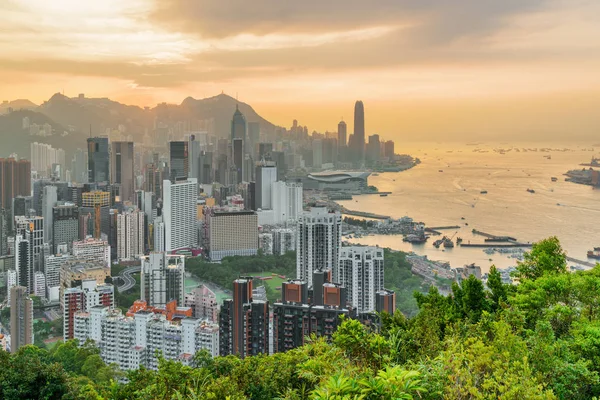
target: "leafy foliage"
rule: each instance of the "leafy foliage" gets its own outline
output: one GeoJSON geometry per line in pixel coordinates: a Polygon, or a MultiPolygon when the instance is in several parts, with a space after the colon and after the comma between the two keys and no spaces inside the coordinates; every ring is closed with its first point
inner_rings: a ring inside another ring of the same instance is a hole
{"type": "Polygon", "coordinates": [[[89,344],[79,347],[71,340],[49,351],[26,345],[15,354],[0,352],[0,398],[13,399],[22,398],[109,399],[270,399],[300,400],[317,399],[537,399],[591,399],[600,397],[600,272],[600,265],[590,271],[569,273],[548,261],[561,263],[560,245],[552,240],[535,246],[525,260],[533,266],[516,287],[504,286],[495,268],[490,271],[487,287],[473,277],[453,286],[450,296],[443,296],[434,286],[426,293],[416,292],[414,301],[420,311],[410,319],[400,312],[381,315],[381,330],[376,332],[352,319],[344,319],[329,342],[322,338],[310,337],[304,346],[285,353],[262,355],[240,359],[234,356],[212,358],[206,351],[198,352],[190,367],[174,361],[160,360],[158,371],[138,370],[124,374],[114,367],[103,363],[96,348],[89,344]]]}

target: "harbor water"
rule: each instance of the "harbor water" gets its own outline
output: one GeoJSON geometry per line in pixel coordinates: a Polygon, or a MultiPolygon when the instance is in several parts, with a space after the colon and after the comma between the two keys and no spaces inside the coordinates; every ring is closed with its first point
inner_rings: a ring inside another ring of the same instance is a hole
{"type": "MultiPolygon", "coordinates": [[[[421,159],[421,164],[407,171],[396,173],[383,173],[369,178],[369,184],[391,194],[385,197],[365,195],[337,202],[349,209],[387,215],[397,218],[408,216],[429,226],[458,226],[462,228],[442,231],[449,237],[461,237],[464,243],[484,243],[484,237],[472,234],[473,229],[501,236],[512,236],[524,243],[537,241],[550,236],[557,236],[570,257],[590,261],[586,257],[587,250],[600,245],[600,190],[589,186],[566,182],[563,174],[569,170],[580,168],[579,164],[586,162],[599,153],[589,148],[572,147],[567,151],[533,151],[534,146],[517,146],[520,151],[498,151],[499,148],[508,149],[509,145],[487,146],[480,145],[449,149],[414,149],[409,153],[421,159]],[[558,178],[554,183],[552,177],[558,178]]],[[[441,236],[432,236],[424,245],[402,242],[402,235],[376,235],[350,239],[351,242],[381,246],[426,255],[433,260],[449,261],[453,268],[476,262],[486,272],[492,264],[502,268],[516,265],[516,255],[496,253],[488,254],[481,248],[456,247],[452,248],[434,247],[433,242],[441,236]]]]}

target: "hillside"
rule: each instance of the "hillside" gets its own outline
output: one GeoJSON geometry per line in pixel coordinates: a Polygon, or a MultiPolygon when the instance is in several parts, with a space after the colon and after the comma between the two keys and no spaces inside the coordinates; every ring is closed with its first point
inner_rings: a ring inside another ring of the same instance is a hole
{"type": "Polygon", "coordinates": [[[50,144],[54,147],[58,148],[62,148],[66,151],[68,160],[70,160],[70,154],[79,147],[84,148],[85,144],[84,134],[70,131],[65,127],[43,114],[35,111],[27,110],[18,110],[8,114],[0,115],[0,157],[6,157],[12,153],[16,153],[23,158],[30,158],[30,143],[37,142],[50,144]],[[31,136],[28,129],[23,129],[23,118],[28,117],[31,124],[43,125],[47,123],[53,127],[53,135],[47,137],[31,136]]]}
{"type": "Polygon", "coordinates": [[[230,132],[231,126],[231,118],[235,110],[237,105],[246,118],[246,122],[259,122],[263,131],[272,133],[276,126],[257,114],[255,110],[248,104],[238,101],[234,98],[225,94],[220,94],[213,97],[198,100],[188,96],[177,109],[181,114],[199,119],[214,119],[215,129],[219,137],[224,137],[230,132]]]}

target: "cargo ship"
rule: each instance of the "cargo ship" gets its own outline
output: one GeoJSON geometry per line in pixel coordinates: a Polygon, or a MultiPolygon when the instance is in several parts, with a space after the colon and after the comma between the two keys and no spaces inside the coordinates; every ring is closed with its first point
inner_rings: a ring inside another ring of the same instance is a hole
{"type": "Polygon", "coordinates": [[[587,252],[587,257],[589,258],[596,259],[600,260],[600,247],[595,247],[594,249],[587,252]]]}

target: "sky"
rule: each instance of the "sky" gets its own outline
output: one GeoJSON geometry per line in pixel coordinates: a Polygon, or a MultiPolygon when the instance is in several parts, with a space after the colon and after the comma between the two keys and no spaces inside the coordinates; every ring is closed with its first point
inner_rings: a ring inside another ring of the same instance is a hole
{"type": "Polygon", "coordinates": [[[509,134],[531,137],[600,137],[600,0],[375,0],[314,0],[292,1],[270,0],[104,0],[95,2],[76,0],[0,0],[0,100],[29,99],[39,104],[59,91],[68,96],[108,97],[125,103],[152,106],[159,102],[180,103],[187,95],[199,99],[224,92],[252,105],[261,115],[277,125],[289,126],[294,118],[311,130],[335,130],[340,118],[350,122],[351,132],[354,101],[361,98],[365,105],[367,134],[377,133],[389,138],[427,137],[437,139],[509,134]]]}

